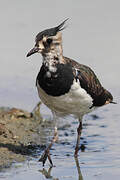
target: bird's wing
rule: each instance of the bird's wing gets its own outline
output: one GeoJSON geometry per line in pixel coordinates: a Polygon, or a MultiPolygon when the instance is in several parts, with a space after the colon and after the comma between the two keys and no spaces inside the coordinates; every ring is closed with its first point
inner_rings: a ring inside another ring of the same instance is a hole
{"type": "Polygon", "coordinates": [[[64,57],[64,58],[66,62],[71,64],[73,69],[74,76],[76,80],[79,80],[81,87],[86,90],[89,95],[93,98],[93,106],[101,106],[108,103],[112,102],[113,98],[111,94],[112,93],[110,93],[105,89],[103,87],[95,74],[92,69],[87,66],[77,63],[77,62],[66,57],[64,57]]]}

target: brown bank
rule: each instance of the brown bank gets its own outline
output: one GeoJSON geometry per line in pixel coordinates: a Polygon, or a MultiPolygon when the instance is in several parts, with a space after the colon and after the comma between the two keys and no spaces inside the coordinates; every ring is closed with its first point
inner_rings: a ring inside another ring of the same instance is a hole
{"type": "Polygon", "coordinates": [[[40,130],[38,130],[38,126],[42,123],[42,119],[40,113],[39,114],[40,103],[35,110],[31,113],[28,112],[20,109],[13,108],[9,108],[1,107],[0,110],[0,168],[7,167],[11,165],[11,163],[16,162],[24,161],[28,155],[33,155],[33,151],[41,145],[36,144],[36,139],[39,137],[40,140],[40,130]]]}

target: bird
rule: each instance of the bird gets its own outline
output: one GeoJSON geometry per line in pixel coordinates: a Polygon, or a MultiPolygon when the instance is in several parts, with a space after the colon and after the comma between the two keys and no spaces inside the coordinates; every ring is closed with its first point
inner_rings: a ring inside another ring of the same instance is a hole
{"type": "MultiPolygon", "coordinates": [[[[85,65],[81,64],[74,60],[63,55],[62,38],[62,32],[66,27],[66,21],[68,21],[68,18],[58,25],[52,28],[46,29],[38,33],[35,40],[35,46],[27,53],[27,57],[31,56],[32,54],[39,53],[42,55],[42,64],[39,72],[36,79],[36,84],[39,96],[41,100],[51,111],[53,115],[53,119],[58,120],[56,119],[60,117],[64,118],[66,116],[72,115],[78,118],[79,125],[77,129],[77,140],[74,153],[75,159],[78,155],[81,134],[82,132],[82,120],[84,115],[96,109],[97,108],[110,103],[117,104],[113,101],[113,97],[111,93],[103,87],[93,70],[89,67],[85,65]]],[[[39,161],[43,163],[43,167],[47,159],[49,160],[51,166],[54,166],[50,154],[50,150],[52,146],[58,139],[58,134],[57,127],[55,124],[54,134],[53,138],[50,144],[46,148],[39,161]]]]}

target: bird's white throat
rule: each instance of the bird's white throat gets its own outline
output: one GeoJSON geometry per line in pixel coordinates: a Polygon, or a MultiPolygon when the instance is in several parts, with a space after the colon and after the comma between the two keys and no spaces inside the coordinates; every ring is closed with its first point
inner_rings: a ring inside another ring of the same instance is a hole
{"type": "Polygon", "coordinates": [[[50,52],[51,53],[46,53],[44,57],[43,55],[43,64],[48,68],[50,72],[56,72],[57,70],[56,66],[56,62],[54,54],[50,52]]]}
{"type": "Polygon", "coordinates": [[[63,55],[62,46],[60,45],[55,45],[50,51],[50,52],[45,53],[43,56],[43,63],[47,68],[48,66],[49,71],[52,72],[56,72],[57,70],[56,65],[59,63],[63,63],[63,55]]]}

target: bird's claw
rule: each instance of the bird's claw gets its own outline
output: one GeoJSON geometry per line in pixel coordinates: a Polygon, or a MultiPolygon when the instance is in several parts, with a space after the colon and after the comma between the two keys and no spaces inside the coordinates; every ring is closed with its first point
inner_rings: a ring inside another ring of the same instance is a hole
{"type": "Polygon", "coordinates": [[[42,155],[38,161],[43,163],[43,167],[48,157],[48,154],[46,150],[42,155]]]}
{"type": "Polygon", "coordinates": [[[50,163],[51,167],[53,167],[53,165],[49,152],[49,150],[45,150],[45,151],[42,155],[38,161],[43,163],[43,168],[44,166],[44,165],[47,159],[47,157],[50,163]]]}

